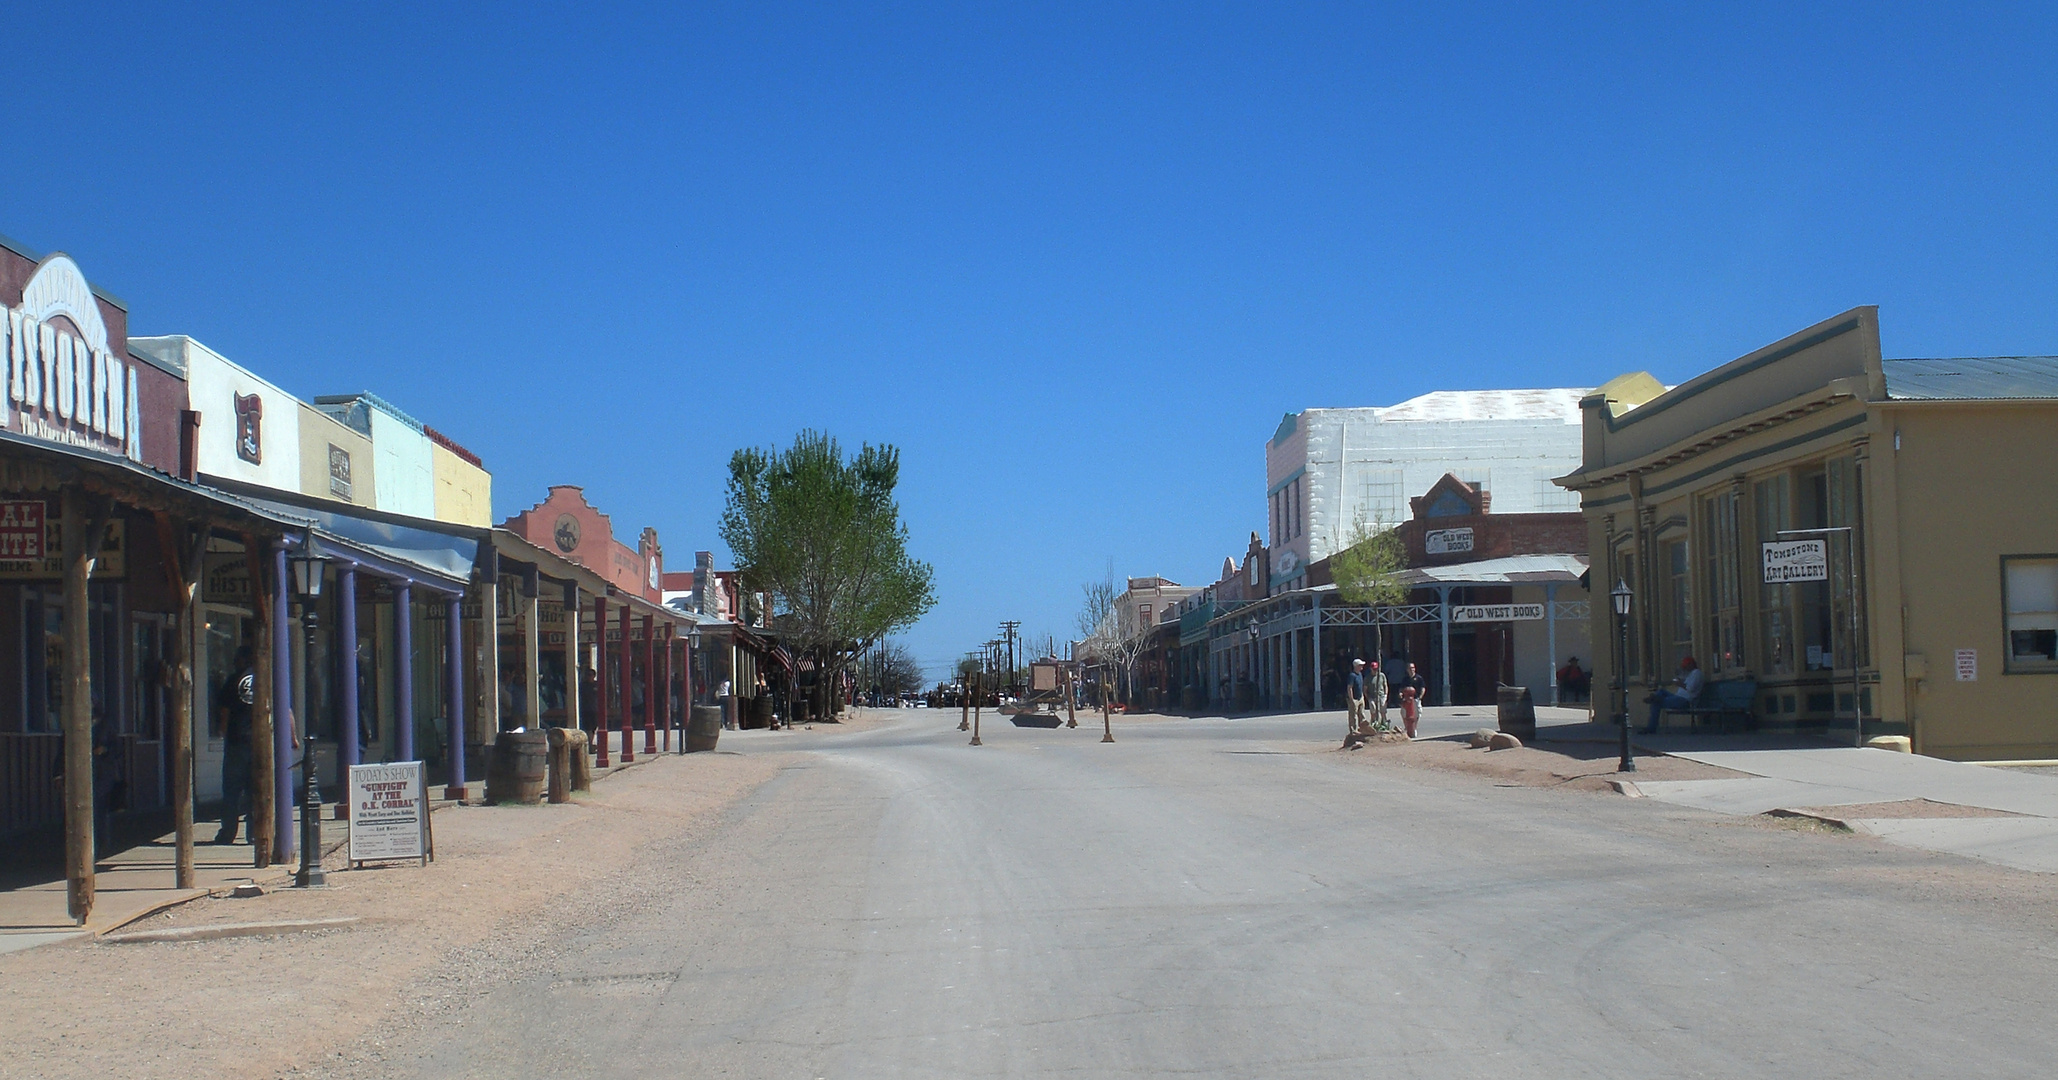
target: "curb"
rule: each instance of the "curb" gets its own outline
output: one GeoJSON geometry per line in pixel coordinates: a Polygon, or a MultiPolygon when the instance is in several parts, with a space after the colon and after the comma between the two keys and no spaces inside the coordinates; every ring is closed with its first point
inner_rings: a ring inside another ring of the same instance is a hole
{"type": "Polygon", "coordinates": [[[1642,798],[1646,797],[1634,780],[1610,779],[1606,781],[1612,789],[1619,794],[1632,798],[1642,798]]]}
{"type": "Polygon", "coordinates": [[[1796,818],[1812,820],[1845,832],[1859,832],[1846,820],[1824,814],[1786,808],[1775,808],[1764,812],[1763,816],[1782,818],[1796,818]]]}
{"type": "Polygon", "coordinates": [[[362,921],[361,917],[352,916],[323,919],[218,924],[112,935],[103,934],[98,940],[112,944],[172,943],[302,932],[343,928],[355,925],[362,921]]]}

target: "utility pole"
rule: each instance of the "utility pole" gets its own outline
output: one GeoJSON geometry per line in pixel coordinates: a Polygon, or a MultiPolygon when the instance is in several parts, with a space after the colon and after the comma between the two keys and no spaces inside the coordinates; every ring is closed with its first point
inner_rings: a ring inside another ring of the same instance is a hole
{"type": "Polygon", "coordinates": [[[1016,673],[1019,667],[1018,658],[1016,652],[1017,632],[1022,623],[1017,620],[1003,621],[1000,625],[1007,648],[1007,670],[1005,682],[1011,691],[1015,686],[1016,673]]]}

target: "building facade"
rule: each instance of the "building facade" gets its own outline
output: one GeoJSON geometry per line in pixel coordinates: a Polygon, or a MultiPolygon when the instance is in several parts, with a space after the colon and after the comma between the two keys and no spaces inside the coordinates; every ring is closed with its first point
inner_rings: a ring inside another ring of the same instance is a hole
{"type": "MultiPolygon", "coordinates": [[[[1853,735],[1853,717],[1862,714],[1864,734],[1909,733],[1919,753],[1969,760],[2058,757],[2058,512],[2040,465],[2058,450],[2058,358],[1883,359],[1875,307],[1849,310],[1665,391],[1647,375],[1624,376],[1583,399],[1583,464],[1560,482],[1581,497],[1597,593],[1620,581],[1634,594],[1622,637],[1605,605],[1594,604],[1593,638],[1624,650],[1630,700],[1666,679],[1682,657],[1693,655],[1712,679],[1749,681],[1759,723],[1853,735]]],[[[1615,648],[1598,648],[1596,699],[1616,670],[1615,648]]]]}
{"type": "Polygon", "coordinates": [[[1266,446],[1267,508],[1273,589],[1293,589],[1310,564],[1348,546],[1355,527],[1393,527],[1408,518],[1408,498],[1449,473],[1494,494],[1503,513],[1575,511],[1577,502],[1551,482],[1580,461],[1580,389],[1434,391],[1390,407],[1309,409],[1285,416],[1266,446]]]}

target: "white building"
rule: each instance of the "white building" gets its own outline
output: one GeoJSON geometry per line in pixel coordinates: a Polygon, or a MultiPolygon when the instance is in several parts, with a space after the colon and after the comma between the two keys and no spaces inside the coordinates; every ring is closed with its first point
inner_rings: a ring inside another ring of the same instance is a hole
{"type": "Polygon", "coordinates": [[[1431,392],[1390,407],[1309,409],[1285,416],[1266,448],[1272,593],[1295,588],[1309,565],[1346,546],[1354,523],[1391,527],[1409,518],[1408,498],[1426,491],[1447,472],[1488,491],[1493,513],[1577,512],[1578,499],[1550,481],[1579,467],[1582,452],[1580,400],[1589,388],[1431,392]]]}

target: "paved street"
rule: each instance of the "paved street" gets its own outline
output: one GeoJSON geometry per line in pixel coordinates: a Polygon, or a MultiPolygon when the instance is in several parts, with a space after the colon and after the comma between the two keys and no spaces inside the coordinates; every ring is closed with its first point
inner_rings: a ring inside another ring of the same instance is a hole
{"type": "Polygon", "coordinates": [[[1097,729],[1043,731],[988,724],[984,748],[967,748],[952,715],[914,710],[863,733],[725,734],[725,751],[799,753],[697,845],[649,845],[635,897],[499,978],[454,995],[458,1003],[382,1047],[384,1068],[409,1076],[999,1077],[1004,1076],[2046,1076],[2057,1039],[2047,1021],[2058,1001],[2058,956],[2046,878],[1884,844],[1617,796],[1517,787],[1327,751],[1336,717],[1117,722],[1117,745],[1100,745],[1097,729]]]}

